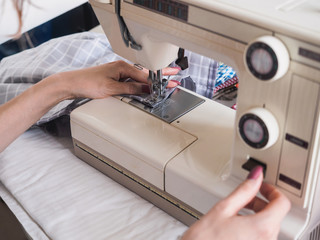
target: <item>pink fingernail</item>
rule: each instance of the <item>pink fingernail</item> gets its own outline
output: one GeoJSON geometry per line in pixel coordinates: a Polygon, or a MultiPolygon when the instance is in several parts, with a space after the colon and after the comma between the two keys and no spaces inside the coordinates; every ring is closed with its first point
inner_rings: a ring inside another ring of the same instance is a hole
{"type": "Polygon", "coordinates": [[[177,66],[175,67],[171,67],[174,69],[178,69],[180,72],[182,70],[181,67],[177,66]]]}
{"type": "Polygon", "coordinates": [[[254,180],[258,178],[262,172],[263,170],[262,166],[257,166],[252,169],[247,177],[247,179],[251,179],[254,180]]]}
{"type": "Polygon", "coordinates": [[[177,85],[181,85],[181,82],[176,80],[169,80],[171,81],[177,84],[177,85]]]}

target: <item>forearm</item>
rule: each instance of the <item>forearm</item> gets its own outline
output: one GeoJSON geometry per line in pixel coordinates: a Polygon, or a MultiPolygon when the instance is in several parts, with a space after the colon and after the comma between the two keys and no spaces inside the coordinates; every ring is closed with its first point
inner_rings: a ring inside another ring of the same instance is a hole
{"type": "Polygon", "coordinates": [[[56,104],[65,99],[82,98],[104,98],[112,95],[125,94],[141,94],[147,85],[147,79],[148,75],[131,65],[122,61],[118,61],[85,69],[55,74],[41,81],[17,97],[0,107],[0,151],[3,151],[10,143],[31,126],[56,104]],[[120,79],[125,79],[130,77],[138,82],[119,82],[120,79]]]}
{"type": "Polygon", "coordinates": [[[69,98],[69,92],[66,90],[71,89],[67,85],[69,81],[64,81],[62,75],[53,75],[36,84],[17,97],[8,102],[0,107],[0,151],[2,151],[21,134],[29,128],[57,103],[65,99],[69,98]]]}

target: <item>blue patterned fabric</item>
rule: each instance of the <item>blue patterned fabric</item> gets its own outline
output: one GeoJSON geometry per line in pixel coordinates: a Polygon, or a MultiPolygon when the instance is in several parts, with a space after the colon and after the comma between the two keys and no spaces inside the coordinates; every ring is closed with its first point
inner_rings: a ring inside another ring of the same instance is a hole
{"type": "Polygon", "coordinates": [[[230,79],[234,78],[236,75],[236,73],[233,69],[233,68],[229,66],[224,64],[225,63],[219,63],[217,74],[215,87],[217,87],[224,83],[230,79]]]}

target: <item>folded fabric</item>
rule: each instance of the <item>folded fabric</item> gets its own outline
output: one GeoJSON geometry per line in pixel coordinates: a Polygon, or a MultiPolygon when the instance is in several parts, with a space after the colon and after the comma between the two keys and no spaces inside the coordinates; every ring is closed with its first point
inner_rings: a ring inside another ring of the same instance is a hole
{"type": "MultiPolygon", "coordinates": [[[[53,39],[35,48],[24,51],[1,60],[0,65],[0,105],[15,97],[37,82],[55,73],[80,69],[118,60],[125,60],[114,53],[105,35],[91,32],[84,32],[53,39]]],[[[54,107],[37,122],[37,126],[62,116],[69,114],[72,110],[84,102],[81,100],[65,100],[54,107]]]]}
{"type": "MultiPolygon", "coordinates": [[[[108,40],[104,34],[89,32],[84,32],[53,39],[39,46],[5,58],[0,61],[0,105],[15,97],[37,82],[55,73],[74,70],[98,65],[118,60],[126,60],[114,53],[108,40]]],[[[193,80],[195,84],[194,90],[199,94],[212,99],[218,65],[218,63],[214,60],[186,50],[185,54],[188,58],[189,64],[189,68],[180,72],[179,75],[184,76],[190,76],[193,80]]],[[[36,123],[36,125],[41,125],[64,115],[68,115],[71,111],[86,101],[80,100],[65,100],[55,106],[36,123]]],[[[174,62],[171,66],[175,66],[174,62]]]]}

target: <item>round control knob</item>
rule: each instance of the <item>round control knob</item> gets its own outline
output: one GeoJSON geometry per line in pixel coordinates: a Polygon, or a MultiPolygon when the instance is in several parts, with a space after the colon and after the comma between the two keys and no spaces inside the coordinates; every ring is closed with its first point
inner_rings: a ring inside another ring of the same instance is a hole
{"type": "Polygon", "coordinates": [[[252,147],[258,149],[265,149],[270,147],[277,141],[279,134],[279,127],[277,121],[273,115],[267,110],[263,108],[253,108],[248,111],[242,115],[239,121],[238,127],[238,131],[242,140],[247,144],[252,147]]]}
{"type": "Polygon", "coordinates": [[[261,80],[276,80],[282,77],[288,71],[290,60],[289,54],[284,44],[278,38],[271,36],[264,36],[257,39],[250,43],[245,51],[245,64],[250,73],[257,78],[261,80]]]}

